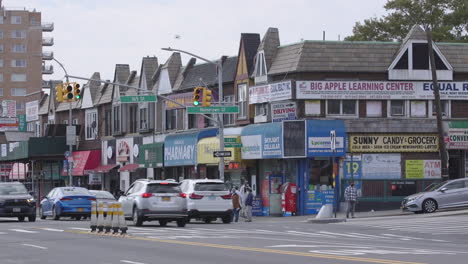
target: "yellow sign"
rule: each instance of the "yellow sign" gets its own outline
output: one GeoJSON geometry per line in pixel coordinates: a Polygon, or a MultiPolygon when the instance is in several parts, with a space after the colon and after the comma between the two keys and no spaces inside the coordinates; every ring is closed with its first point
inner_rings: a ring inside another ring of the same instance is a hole
{"type": "MultiPolygon", "coordinates": [[[[208,138],[204,138],[199,141],[197,147],[197,160],[199,164],[219,164],[219,158],[213,157],[213,151],[219,151],[219,138],[215,137],[210,137],[208,138]]],[[[231,151],[232,155],[231,157],[226,157],[224,158],[226,165],[230,162],[241,162],[241,151],[240,153],[241,148],[225,148],[225,151],[231,151]]],[[[240,136],[232,136],[224,138],[232,138],[236,139],[236,142],[240,143],[240,136]]]]}
{"type": "Polygon", "coordinates": [[[404,135],[400,134],[361,134],[357,135],[349,135],[349,152],[358,152],[362,153],[367,152],[438,152],[439,149],[438,144],[438,136],[434,134],[408,134],[404,135]]]}
{"type": "Polygon", "coordinates": [[[424,160],[406,160],[406,168],[405,170],[407,179],[420,179],[424,178],[424,160]]]}

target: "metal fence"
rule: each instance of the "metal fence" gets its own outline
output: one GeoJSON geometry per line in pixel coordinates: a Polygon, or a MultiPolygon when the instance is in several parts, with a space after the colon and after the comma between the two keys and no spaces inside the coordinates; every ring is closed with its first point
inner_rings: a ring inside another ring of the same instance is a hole
{"type": "MultiPolygon", "coordinates": [[[[359,201],[371,201],[394,202],[401,202],[405,196],[424,191],[429,186],[434,183],[439,183],[442,179],[353,179],[354,183],[358,190],[359,201]]],[[[342,179],[341,184],[341,200],[344,200],[344,189],[348,186],[351,179],[342,179]]]]}

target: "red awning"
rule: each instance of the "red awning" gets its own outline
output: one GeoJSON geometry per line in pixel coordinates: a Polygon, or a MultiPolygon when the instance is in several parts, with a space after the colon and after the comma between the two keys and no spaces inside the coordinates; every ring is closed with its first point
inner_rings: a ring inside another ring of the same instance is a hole
{"type": "Polygon", "coordinates": [[[139,168],[139,164],[128,164],[124,166],[119,169],[119,172],[125,171],[132,172],[139,168]]]}
{"type": "Polygon", "coordinates": [[[92,150],[90,151],[81,151],[73,152],[72,154],[73,162],[73,166],[72,175],[75,176],[82,176],[86,174],[91,170],[95,168],[100,164],[101,160],[101,150],[92,150]]]}
{"type": "Polygon", "coordinates": [[[89,171],[92,173],[107,173],[111,170],[119,166],[119,164],[111,164],[109,165],[101,165],[92,170],[89,171]]]}

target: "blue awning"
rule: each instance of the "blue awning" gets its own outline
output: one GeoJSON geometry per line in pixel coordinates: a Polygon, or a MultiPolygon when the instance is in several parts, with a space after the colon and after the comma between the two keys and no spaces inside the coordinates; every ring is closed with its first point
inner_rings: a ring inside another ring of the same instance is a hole
{"type": "Polygon", "coordinates": [[[281,158],[283,157],[283,146],[282,123],[272,123],[248,125],[242,129],[241,137],[242,147],[242,159],[258,159],[281,158]]]}
{"type": "Polygon", "coordinates": [[[346,154],[347,143],[346,136],[346,130],[345,125],[343,120],[307,120],[307,157],[318,157],[345,156],[346,154]],[[336,138],[336,146],[335,151],[332,150],[331,145],[331,131],[335,130],[336,138]]]}
{"type": "Polygon", "coordinates": [[[172,134],[165,137],[164,146],[164,167],[179,166],[185,166],[196,165],[197,161],[197,144],[199,139],[207,137],[212,137],[217,135],[217,129],[208,129],[195,132],[185,133],[172,134]]]}

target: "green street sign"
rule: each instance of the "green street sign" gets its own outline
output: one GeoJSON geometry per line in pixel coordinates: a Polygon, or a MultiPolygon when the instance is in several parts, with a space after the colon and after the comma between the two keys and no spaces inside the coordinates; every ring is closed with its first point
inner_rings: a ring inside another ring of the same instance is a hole
{"type": "Polygon", "coordinates": [[[121,96],[120,99],[121,103],[132,103],[149,102],[157,102],[157,97],[154,95],[140,95],[138,96],[121,96]]]}
{"type": "Polygon", "coordinates": [[[223,145],[227,148],[240,148],[242,147],[242,143],[226,143],[223,145]]]}
{"type": "Polygon", "coordinates": [[[237,138],[224,138],[224,142],[227,143],[236,143],[237,142],[237,138]]]}
{"type": "Polygon", "coordinates": [[[27,131],[26,115],[25,114],[22,114],[18,115],[18,131],[22,131],[23,132],[27,131]]]}
{"type": "Polygon", "coordinates": [[[239,107],[237,106],[221,106],[201,107],[189,107],[191,106],[187,107],[187,110],[189,114],[207,114],[226,113],[239,113],[239,107]]]}

